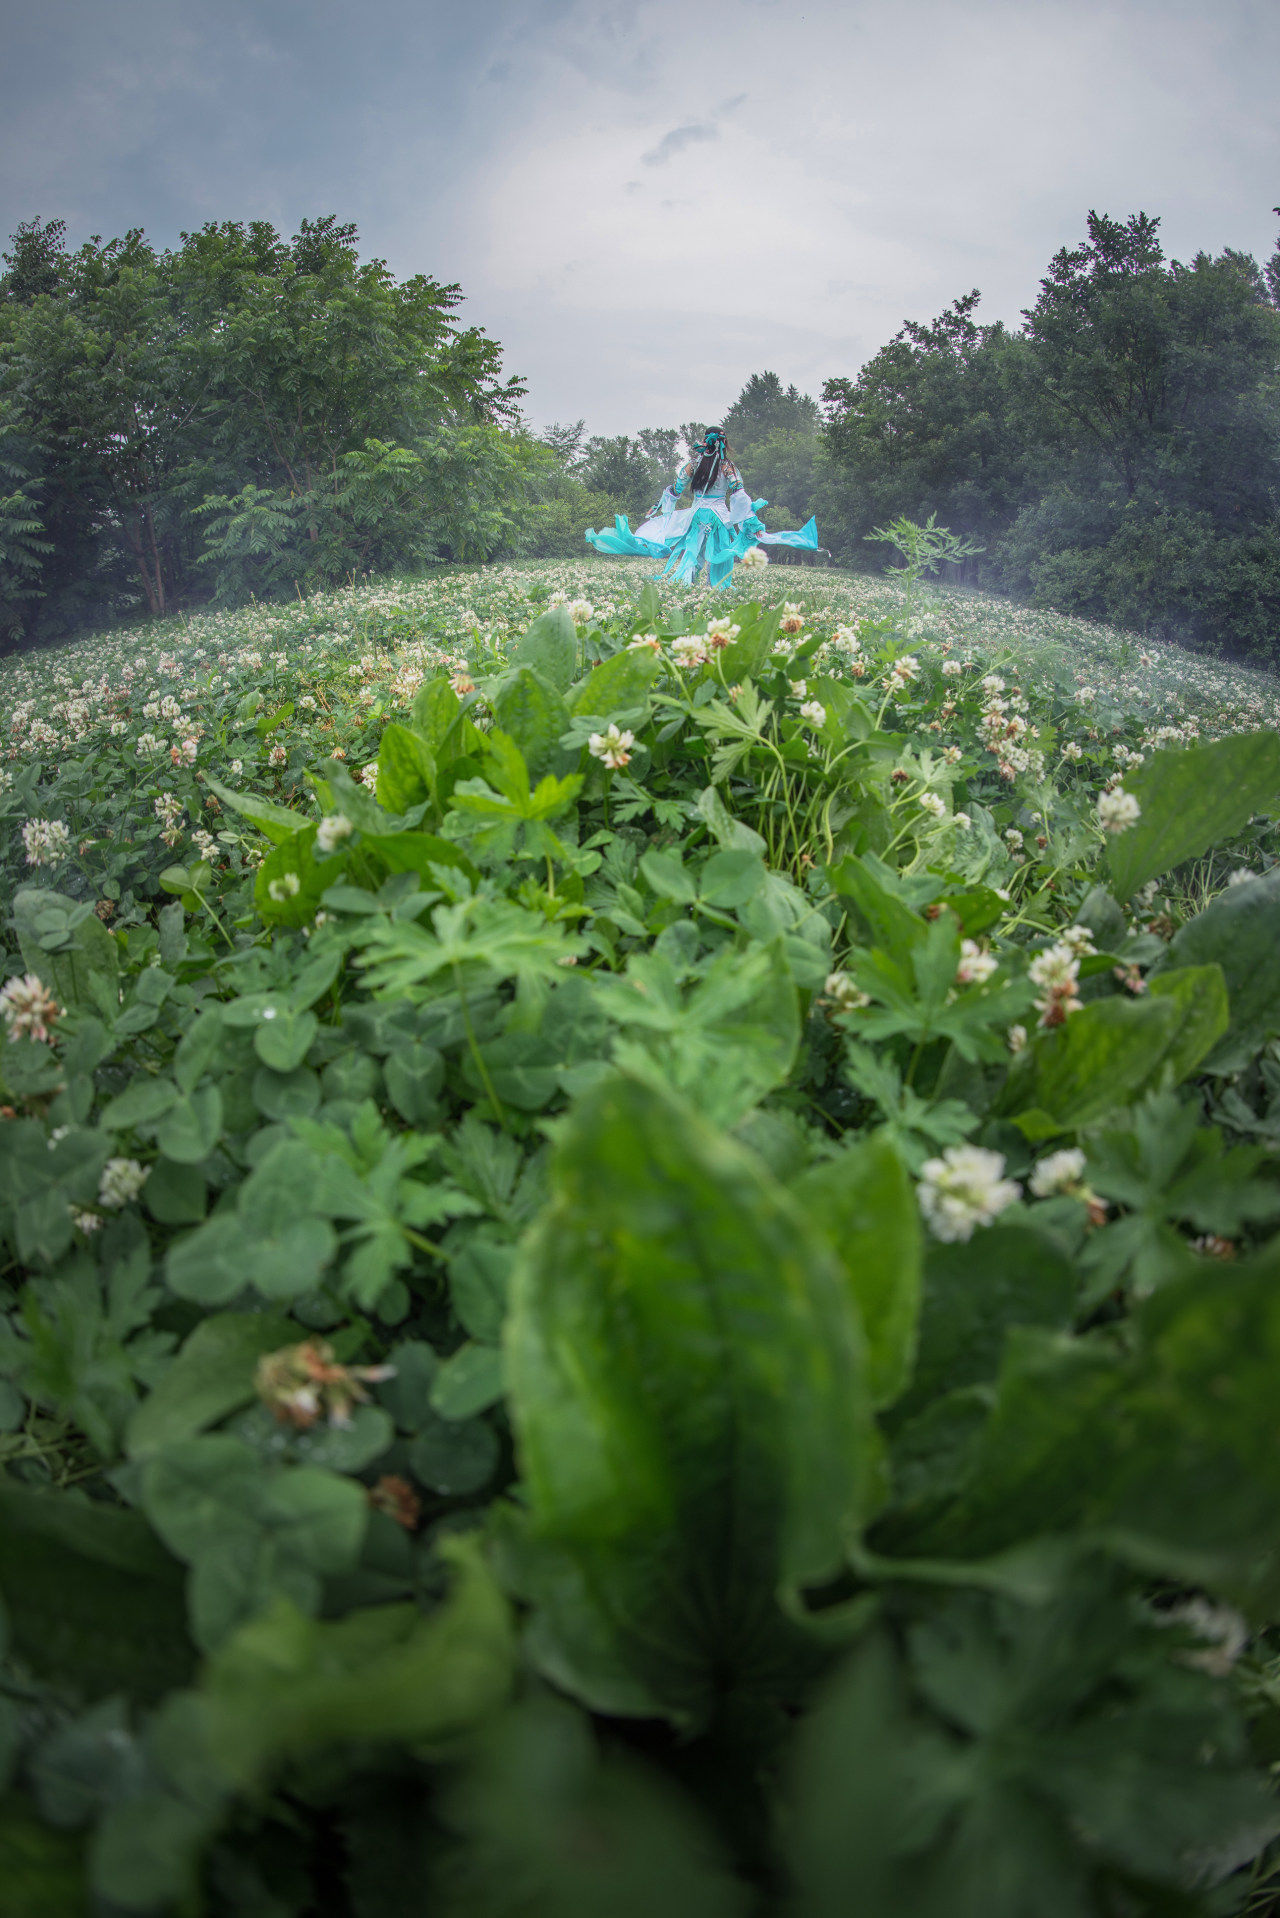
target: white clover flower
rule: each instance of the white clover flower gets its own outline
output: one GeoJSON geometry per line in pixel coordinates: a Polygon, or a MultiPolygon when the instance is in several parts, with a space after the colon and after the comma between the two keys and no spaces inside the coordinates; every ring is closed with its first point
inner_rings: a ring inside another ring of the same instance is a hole
{"type": "Polygon", "coordinates": [[[148,1169],[132,1158],[115,1157],[108,1159],[101,1174],[99,1192],[99,1205],[111,1209],[118,1209],[138,1196],[148,1176],[148,1169]]]}
{"type": "Polygon", "coordinates": [[[282,903],[298,894],[300,890],[300,876],[294,872],[287,872],[268,882],[268,893],[272,900],[278,903],[282,903]]]}
{"type": "Polygon", "coordinates": [[[99,1213],[72,1206],[68,1208],[73,1226],[87,1237],[99,1230],[105,1222],[99,1213]]]}
{"type": "Polygon", "coordinates": [[[243,761],[239,759],[233,759],[229,765],[229,771],[235,776],[239,776],[243,771],[243,761]]]}
{"type": "Polygon", "coordinates": [[[127,730],[127,722],[122,719],[115,719],[110,723],[109,730],[110,737],[121,737],[127,730]]]}
{"type": "Polygon", "coordinates": [[[38,867],[54,865],[69,855],[71,847],[71,835],[66,825],[60,821],[32,818],[22,826],[22,837],[28,866],[38,867]]]}
{"type": "Polygon", "coordinates": [[[959,661],[952,659],[948,659],[943,662],[942,669],[943,676],[954,677],[962,675],[963,667],[959,661]]]}
{"type": "Polygon", "coordinates": [[[805,701],[800,707],[800,716],[816,728],[820,728],[826,723],[826,709],[817,699],[805,701]]]}
{"type": "Polygon", "coordinates": [[[984,983],[999,969],[999,959],[972,939],[964,938],[961,944],[961,953],[956,972],[956,981],[961,984],[984,983]]]}
{"type": "Polygon", "coordinates": [[[1239,868],[1231,872],[1228,876],[1226,883],[1227,888],[1232,888],[1250,882],[1259,876],[1249,868],[1239,868]]]}
{"type": "Polygon", "coordinates": [[[272,766],[279,767],[287,764],[287,751],[283,744],[278,742],[272,745],[269,754],[269,762],[272,766]]]}
{"type": "Polygon", "coordinates": [[[631,756],[630,749],[634,744],[634,736],[631,731],[619,728],[615,722],[611,722],[604,733],[595,733],[590,736],[588,746],[590,754],[600,760],[609,769],[620,769],[628,764],[631,756]]]}
{"type": "Polygon", "coordinates": [[[997,1152],[970,1145],[948,1147],[941,1157],[929,1159],[923,1166],[917,1192],[920,1208],[935,1237],[945,1242],[968,1241],[976,1227],[990,1225],[1000,1213],[1019,1198],[1021,1189],[1016,1182],[1004,1178],[1005,1157],[997,1152]]]}
{"type": "Polygon", "coordinates": [[[1133,826],[1140,817],[1141,809],[1138,799],[1131,793],[1117,789],[1100,793],[1097,803],[1097,815],[1099,823],[1107,833],[1119,833],[1133,826]]]}
{"type": "Polygon", "coordinates": [[[882,682],[888,690],[899,691],[919,675],[919,663],[916,657],[908,654],[895,661],[882,682]]]}
{"type": "Polygon", "coordinates": [[[864,1008],[871,1003],[867,992],[858,989],[849,973],[843,970],[836,970],[829,974],[825,982],[823,997],[836,1012],[845,1013],[864,1008]]]}
{"type": "Polygon", "coordinates": [[[784,602],[780,622],[780,631],[784,634],[797,634],[803,630],[805,623],[805,616],[800,603],[784,602]]]}
{"type": "Polygon", "coordinates": [[[576,598],[568,603],[567,609],[571,617],[577,625],[584,625],[592,619],[595,609],[591,601],[581,598],[576,598]]]}
{"type": "Polygon", "coordinates": [[[1010,1051],[1016,1055],[1022,1052],[1026,1047],[1028,1037],[1026,1027],[1020,1024],[1014,1024],[1008,1029],[1007,1040],[1010,1051]]]}
{"type": "Polygon", "coordinates": [[[327,855],[336,850],[337,846],[351,835],[354,829],[352,821],[343,813],[333,813],[323,817],[317,829],[315,845],[320,852],[327,855]]]}
{"type": "Polygon", "coordinates": [[[966,812],[961,810],[956,812],[953,816],[953,823],[962,830],[971,828],[972,822],[970,815],[966,812]]]}
{"type": "Polygon", "coordinates": [[[661,654],[661,642],[657,634],[651,632],[634,636],[628,643],[627,650],[648,650],[655,654],[661,654]]]}
{"type": "Polygon", "coordinates": [[[713,649],[724,650],[741,631],[740,625],[731,622],[727,617],[708,621],[706,630],[708,642],[713,649]]]}
{"type": "Polygon", "coordinates": [[[683,636],[672,640],[671,652],[678,666],[692,668],[705,664],[708,654],[703,640],[697,636],[683,636]]]}
{"type": "Polygon", "coordinates": [[[799,700],[805,699],[807,695],[807,681],[803,679],[790,681],[791,693],[799,700]]]}
{"type": "Polygon", "coordinates": [[[1068,1192],[1079,1186],[1084,1174],[1085,1155],[1079,1148],[1069,1148],[1052,1153],[1035,1165],[1029,1181],[1029,1188],[1034,1197],[1045,1198],[1068,1192]]]}
{"type": "Polygon", "coordinates": [[[300,709],[306,711],[315,711],[317,708],[317,701],[312,695],[303,695],[298,702],[300,709]]]}
{"type": "Polygon", "coordinates": [[[1034,1002],[1041,1016],[1038,1022],[1042,1027],[1049,1028],[1061,1024],[1069,1014],[1081,1009],[1077,991],[1079,959],[1068,943],[1058,942],[1038,953],[1029,965],[1028,972],[1031,982],[1041,989],[1041,996],[1034,1002]]]}
{"type": "Polygon", "coordinates": [[[758,545],[749,549],[742,557],[741,563],[744,568],[754,569],[765,566],[769,563],[768,556],[764,549],[758,545]]]}
{"type": "Polygon", "coordinates": [[[1093,956],[1096,952],[1096,948],[1090,928],[1080,924],[1073,924],[1063,929],[1059,936],[1059,943],[1078,957],[1093,956]]]}
{"type": "Polygon", "coordinates": [[[1004,837],[1011,850],[1021,850],[1024,845],[1024,836],[1020,830],[1012,826],[1005,829],[1004,837]]]}
{"type": "Polygon", "coordinates": [[[457,671],[450,677],[450,684],[455,694],[461,699],[475,690],[475,681],[466,671],[457,671]]]}
{"type": "Polygon", "coordinates": [[[27,974],[9,979],[0,991],[0,1011],[10,1038],[27,1037],[40,1042],[49,1042],[52,1036],[50,1028],[61,1015],[61,1007],[36,974],[27,974]]]}
{"type": "Polygon", "coordinates": [[[1077,742],[1069,741],[1062,748],[1062,758],[1070,762],[1079,762],[1083,757],[1083,749],[1077,742]]]}
{"type": "Polygon", "coordinates": [[[925,791],[919,795],[918,803],[922,810],[937,820],[945,816],[947,808],[944,800],[938,795],[930,791],[925,791]]]}

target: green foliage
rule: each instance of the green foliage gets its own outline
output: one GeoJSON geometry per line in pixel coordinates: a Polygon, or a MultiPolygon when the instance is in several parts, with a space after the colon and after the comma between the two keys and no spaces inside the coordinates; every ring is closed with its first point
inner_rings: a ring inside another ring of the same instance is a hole
{"type": "Polygon", "coordinates": [[[1143,213],[1122,221],[1089,211],[1086,241],[1055,254],[1020,331],[974,322],[977,288],[960,297],[929,326],[911,321],[857,375],[825,381],[824,463],[815,470],[813,499],[829,545],[852,558],[877,524],[904,512],[917,521],[935,513],[986,549],[965,575],[1067,613],[1246,657],[1273,659],[1280,579],[1274,507],[1280,451],[1276,374],[1280,318],[1256,261],[1230,248],[1183,263],[1164,261],[1155,219],[1143,213]]]}
{"type": "MultiPolygon", "coordinates": [[[[1271,1770],[1280,1745],[1280,1481],[1273,1420],[1280,1328],[1274,736],[1253,731],[1191,746],[1000,671],[986,679],[912,638],[920,603],[837,634],[834,613],[736,600],[723,649],[655,588],[582,617],[525,585],[500,602],[460,583],[485,611],[429,637],[384,609],[326,650],[313,612],[262,611],[246,676],[196,646],[102,710],[54,677],[70,743],[58,766],[37,737],[0,798],[8,909],[0,1099],[0,1908],[131,1913],[630,1914],[982,1913],[982,1918],[1224,1918],[1258,1909],[1280,1835],[1271,1770]],[[1139,819],[1113,835],[1098,816],[1120,737],[1139,819]],[[1025,723],[1025,768],[986,738],[992,715],[1025,723]],[[612,723],[631,740],[615,766],[591,742],[612,723]],[[691,665],[670,642],[701,633],[706,661],[691,665]]],[[[939,526],[891,523],[912,587],[956,545],[939,526]]]]}
{"type": "Polygon", "coordinates": [[[585,1097],[556,1151],[550,1207],[529,1241],[516,1275],[507,1349],[508,1377],[530,1512],[529,1581],[539,1597],[539,1657],[545,1668],[602,1709],[661,1709],[678,1720],[706,1721],[733,1694],[773,1690],[804,1651],[778,1601],[837,1574],[845,1547],[875,1499],[874,1469],[860,1324],[833,1260],[761,1167],[663,1095],[631,1080],[610,1078],[585,1097]]]}

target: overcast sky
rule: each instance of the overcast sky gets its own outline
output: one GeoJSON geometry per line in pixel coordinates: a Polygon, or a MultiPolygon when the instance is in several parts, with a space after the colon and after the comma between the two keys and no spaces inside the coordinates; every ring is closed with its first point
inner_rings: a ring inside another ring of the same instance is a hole
{"type": "Polygon", "coordinates": [[[463,286],[463,315],[504,342],[507,368],[528,380],[531,423],[578,418],[603,434],[718,415],[753,371],[769,368],[817,395],[824,377],[851,373],[909,317],[926,321],[975,284],[984,295],[977,317],[1017,325],[1054,251],[1084,237],[1086,211],[1156,214],[1171,258],[1233,246],[1265,259],[1275,244],[1280,183],[1280,5],[1271,0],[786,0],[319,0],[0,0],[0,230],[35,215],[66,220],[71,241],[141,225],[158,245],[211,219],[266,217],[291,234],[301,217],[329,212],[358,223],[365,252],[463,286]]]}

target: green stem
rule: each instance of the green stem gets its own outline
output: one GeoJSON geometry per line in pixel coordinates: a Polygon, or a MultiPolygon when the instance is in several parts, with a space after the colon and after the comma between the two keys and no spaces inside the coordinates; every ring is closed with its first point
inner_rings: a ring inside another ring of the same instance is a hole
{"type": "Polygon", "coordinates": [[[467,1040],[479,1076],[502,1129],[509,1133],[510,1128],[505,1109],[496,1092],[482,1050],[479,1045],[471,1018],[466,994],[462,982],[460,967],[455,960],[452,968],[467,1040]]]}
{"type": "Polygon", "coordinates": [[[218,914],[209,902],[198,889],[192,888],[194,895],[211,918],[221,933],[230,949],[235,950],[235,941],[231,938],[218,914]]]}

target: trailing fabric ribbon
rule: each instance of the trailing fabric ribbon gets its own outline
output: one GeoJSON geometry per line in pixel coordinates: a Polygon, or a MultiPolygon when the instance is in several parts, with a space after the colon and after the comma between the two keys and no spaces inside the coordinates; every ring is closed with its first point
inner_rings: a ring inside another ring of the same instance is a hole
{"type": "Polygon", "coordinates": [[[641,556],[665,560],[663,575],[672,574],[692,586],[701,566],[706,563],[710,585],[719,585],[753,546],[783,545],[816,551],[818,545],[816,522],[812,517],[799,531],[768,533],[758,513],[769,503],[763,499],[751,500],[739,486],[730,497],[723,479],[711,492],[695,494],[686,506],[676,500],[679,489],[667,488],[656,511],[633,533],[626,515],[616,516],[613,531],[586,531],[585,539],[598,551],[615,556],[641,556]]]}

